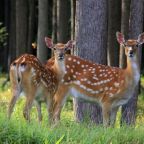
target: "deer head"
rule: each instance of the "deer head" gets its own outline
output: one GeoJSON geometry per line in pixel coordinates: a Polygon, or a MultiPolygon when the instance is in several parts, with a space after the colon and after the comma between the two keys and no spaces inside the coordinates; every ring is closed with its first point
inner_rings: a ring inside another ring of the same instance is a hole
{"type": "Polygon", "coordinates": [[[54,44],[53,43],[52,39],[51,39],[47,37],[45,37],[45,42],[47,47],[53,50],[54,50],[55,58],[60,61],[62,61],[64,58],[66,51],[71,50],[72,46],[73,48],[74,41],[70,40],[65,44],[60,43],[54,44]]]}
{"type": "Polygon", "coordinates": [[[132,58],[136,56],[137,52],[137,48],[140,47],[138,46],[144,43],[144,33],[143,33],[139,35],[137,40],[131,39],[130,39],[126,41],[125,40],[124,35],[122,33],[118,32],[116,34],[117,40],[120,44],[122,46],[125,48],[125,53],[128,58],[132,58]]]}

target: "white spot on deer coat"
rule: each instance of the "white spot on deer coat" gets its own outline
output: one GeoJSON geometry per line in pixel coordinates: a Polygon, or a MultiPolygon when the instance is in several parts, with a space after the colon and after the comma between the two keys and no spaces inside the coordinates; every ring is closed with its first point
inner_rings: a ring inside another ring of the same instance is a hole
{"type": "Polygon", "coordinates": [[[119,87],[120,84],[117,82],[115,82],[114,85],[115,87],[119,87]]]}
{"type": "Polygon", "coordinates": [[[72,65],[73,68],[75,68],[75,65],[72,65]]]}
{"type": "Polygon", "coordinates": [[[76,59],[73,59],[73,62],[76,62],[76,59]]]}
{"type": "Polygon", "coordinates": [[[113,97],[114,95],[115,94],[109,93],[109,97],[113,97]]]}
{"type": "Polygon", "coordinates": [[[98,80],[98,78],[97,77],[93,77],[94,80],[98,80]]]}
{"type": "Polygon", "coordinates": [[[76,78],[76,75],[73,75],[73,78],[76,78]]]}
{"type": "Polygon", "coordinates": [[[80,81],[76,81],[75,83],[79,85],[81,84],[80,81]]]}
{"type": "Polygon", "coordinates": [[[66,65],[66,68],[70,68],[70,66],[68,65],[66,65]]]}
{"type": "Polygon", "coordinates": [[[88,84],[91,84],[91,81],[87,81],[88,84]]]}
{"type": "Polygon", "coordinates": [[[25,60],[25,57],[24,57],[21,62],[21,63],[25,62],[26,58],[25,60]]]}
{"type": "Polygon", "coordinates": [[[106,90],[108,90],[108,87],[103,88],[106,90]]]}
{"type": "Polygon", "coordinates": [[[75,72],[73,71],[75,70],[71,69],[71,73],[75,72]]]}
{"type": "Polygon", "coordinates": [[[80,61],[77,61],[77,64],[80,64],[80,61]]]}
{"type": "Polygon", "coordinates": [[[82,65],[80,66],[83,68],[86,66],[82,65]]]}
{"type": "Polygon", "coordinates": [[[70,61],[73,59],[70,57],[67,59],[70,61]]]}

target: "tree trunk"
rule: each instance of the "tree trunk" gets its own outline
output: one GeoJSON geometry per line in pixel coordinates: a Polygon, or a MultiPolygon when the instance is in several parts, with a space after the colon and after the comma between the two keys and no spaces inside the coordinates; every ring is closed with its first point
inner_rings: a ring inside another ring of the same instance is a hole
{"type": "Polygon", "coordinates": [[[48,0],[39,0],[38,3],[39,1],[38,6],[38,32],[37,47],[37,56],[41,61],[42,62],[44,63],[47,59],[49,54],[49,58],[51,55],[50,50],[49,52],[47,47],[46,47],[44,39],[45,39],[45,36],[48,36],[48,0]]]}
{"type": "MultiPolygon", "coordinates": [[[[76,0],[71,0],[71,40],[75,40],[75,20],[76,6],[76,0]]],[[[71,51],[71,54],[74,54],[75,50],[73,48],[71,51]]]]}
{"type": "Polygon", "coordinates": [[[9,32],[10,30],[9,35],[9,53],[8,56],[9,54],[8,59],[8,64],[10,67],[10,63],[16,58],[16,0],[11,0],[10,7],[10,28],[9,32]]]}
{"type": "Polygon", "coordinates": [[[60,42],[65,43],[69,40],[70,36],[70,2],[67,0],[58,0],[57,3],[57,41],[60,42]]]}
{"type": "Polygon", "coordinates": [[[27,50],[28,33],[28,1],[26,0],[16,0],[16,56],[18,56],[26,52],[27,50]]]}
{"type": "Polygon", "coordinates": [[[121,0],[110,0],[107,2],[109,2],[108,6],[109,6],[108,25],[108,65],[113,66],[119,66],[119,45],[116,39],[116,32],[119,31],[120,31],[121,21],[121,0]]]}
{"type": "Polygon", "coordinates": [[[57,0],[53,0],[53,9],[52,16],[53,14],[52,21],[52,38],[54,43],[57,43],[57,0]]]}
{"type": "Polygon", "coordinates": [[[75,38],[75,18],[76,4],[76,0],[71,0],[71,39],[74,40],[75,38]]]}
{"type": "MultiPolygon", "coordinates": [[[[77,49],[76,54],[81,57],[91,60],[91,61],[103,64],[107,64],[107,50],[106,52],[107,46],[107,12],[108,14],[107,7],[107,0],[96,1],[94,0],[89,1],[85,0],[77,0],[76,3],[76,45],[77,49]]],[[[101,109],[98,105],[86,102],[81,102],[80,100],[76,99],[74,104],[75,106],[75,115],[77,120],[79,121],[83,121],[87,116],[90,117],[91,121],[96,123],[100,123],[102,122],[101,109]]]]}
{"type": "MultiPolygon", "coordinates": [[[[143,15],[144,9],[144,1],[138,0],[131,0],[131,4],[130,11],[131,9],[129,24],[129,30],[130,38],[135,39],[137,39],[139,34],[143,32],[143,21],[144,13],[143,15]]],[[[122,120],[121,118],[122,123],[125,123],[129,125],[134,124],[135,124],[136,116],[137,102],[139,91],[139,84],[136,88],[134,93],[132,97],[127,104],[122,107],[122,120]]],[[[142,52],[140,47],[139,52],[139,56],[141,62],[141,54],[142,52]]]]}
{"type": "MultiPolygon", "coordinates": [[[[4,26],[6,27],[7,33],[9,33],[10,19],[10,9],[9,11],[10,7],[10,0],[5,0],[4,3],[5,1],[4,6],[4,10],[5,8],[4,15],[5,19],[4,20],[4,26]]],[[[1,56],[2,60],[3,68],[4,72],[8,72],[8,47],[9,49],[8,44],[8,37],[7,39],[7,44],[4,46],[3,51],[4,49],[4,54],[3,52],[1,56]]]]}
{"type": "MultiPolygon", "coordinates": [[[[131,0],[122,0],[122,13],[121,18],[122,16],[121,21],[121,32],[125,35],[125,39],[126,39],[130,38],[128,37],[129,29],[129,20],[130,10],[130,6],[131,0]]],[[[123,48],[124,47],[120,47],[120,54],[119,58],[120,56],[119,60],[119,64],[120,68],[125,68],[126,66],[126,59],[125,52],[123,48]]]]}
{"type": "Polygon", "coordinates": [[[28,53],[32,53],[33,49],[32,51],[32,42],[34,42],[34,35],[35,21],[35,0],[30,0],[28,1],[29,5],[29,9],[28,24],[28,38],[27,47],[27,51],[28,53]]]}
{"type": "MultiPolygon", "coordinates": [[[[5,47],[4,49],[3,44],[2,46],[0,41],[0,74],[2,70],[3,72],[4,64],[4,59],[5,47]]],[[[6,25],[3,25],[4,23],[4,17],[5,13],[4,12],[5,4],[4,0],[2,0],[0,6],[0,23],[2,23],[2,27],[3,26],[4,26],[6,25]]],[[[0,28],[1,28],[1,27],[0,26],[0,28]]],[[[0,33],[1,33],[1,32],[0,31],[0,33]]]]}

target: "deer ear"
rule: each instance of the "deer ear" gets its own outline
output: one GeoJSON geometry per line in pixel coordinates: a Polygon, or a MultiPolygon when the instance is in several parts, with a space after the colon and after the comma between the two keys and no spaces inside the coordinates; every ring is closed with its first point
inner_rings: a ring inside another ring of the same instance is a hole
{"type": "Polygon", "coordinates": [[[64,45],[68,48],[66,49],[69,50],[72,48],[73,48],[74,44],[75,46],[75,41],[71,40],[70,40],[64,45]]]}
{"type": "Polygon", "coordinates": [[[46,45],[48,48],[52,48],[53,46],[53,42],[51,38],[45,37],[45,41],[46,45]]]}
{"type": "Polygon", "coordinates": [[[138,36],[138,40],[137,41],[139,45],[143,44],[144,42],[144,33],[143,33],[138,36]]]}
{"type": "Polygon", "coordinates": [[[125,42],[124,35],[122,33],[118,32],[116,32],[117,41],[121,44],[124,44],[125,42]]]}

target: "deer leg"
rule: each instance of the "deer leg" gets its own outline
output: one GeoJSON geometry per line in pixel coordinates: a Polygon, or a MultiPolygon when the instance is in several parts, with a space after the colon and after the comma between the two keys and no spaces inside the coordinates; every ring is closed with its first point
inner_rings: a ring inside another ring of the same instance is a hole
{"type": "Polygon", "coordinates": [[[106,103],[104,103],[102,107],[103,123],[104,127],[108,127],[110,124],[110,113],[111,109],[110,104],[106,103]]]}
{"type": "Polygon", "coordinates": [[[68,86],[62,85],[61,87],[60,85],[54,97],[54,101],[53,112],[53,118],[55,123],[58,123],[60,119],[60,117],[61,111],[66,99],[67,94],[69,89],[68,86]]]}
{"type": "Polygon", "coordinates": [[[41,105],[41,102],[37,101],[36,102],[36,106],[38,114],[38,120],[40,124],[42,120],[42,118],[41,105]]]}
{"type": "Polygon", "coordinates": [[[10,120],[11,116],[11,115],[13,111],[14,105],[15,107],[16,102],[20,95],[21,91],[19,87],[18,88],[14,88],[12,93],[13,93],[11,100],[8,107],[8,117],[10,120]]]}
{"type": "Polygon", "coordinates": [[[55,100],[54,107],[54,114],[53,115],[54,119],[53,117],[54,121],[55,124],[59,122],[60,121],[60,117],[61,111],[63,106],[61,101],[56,102],[55,100]]]}
{"type": "Polygon", "coordinates": [[[114,107],[113,109],[112,107],[110,118],[110,125],[114,127],[114,126],[116,119],[117,112],[119,107],[114,107]]]}
{"type": "Polygon", "coordinates": [[[49,124],[51,125],[53,122],[53,103],[54,105],[53,97],[49,98],[47,98],[47,102],[46,100],[48,114],[49,124]]]}
{"type": "Polygon", "coordinates": [[[26,97],[26,101],[25,106],[23,112],[24,117],[29,123],[30,121],[30,110],[32,106],[34,99],[35,93],[33,94],[28,94],[26,97]]]}

